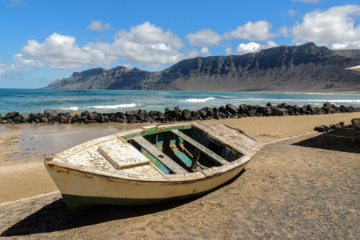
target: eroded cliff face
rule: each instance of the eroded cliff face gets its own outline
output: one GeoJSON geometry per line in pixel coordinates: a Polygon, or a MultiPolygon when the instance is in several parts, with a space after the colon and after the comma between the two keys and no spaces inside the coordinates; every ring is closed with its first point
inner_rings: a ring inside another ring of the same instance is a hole
{"type": "Polygon", "coordinates": [[[203,91],[285,91],[293,92],[304,91],[360,91],[360,75],[349,71],[344,71],[346,67],[360,65],[360,50],[348,50],[334,51],[324,47],[319,47],[312,43],[308,43],[300,46],[281,46],[263,50],[257,53],[250,53],[243,55],[200,57],[184,60],[162,71],[154,72],[118,67],[108,70],[100,68],[91,69],[86,71],[73,73],[71,77],[57,80],[45,87],[55,89],[99,89],[170,90],[203,91]]]}

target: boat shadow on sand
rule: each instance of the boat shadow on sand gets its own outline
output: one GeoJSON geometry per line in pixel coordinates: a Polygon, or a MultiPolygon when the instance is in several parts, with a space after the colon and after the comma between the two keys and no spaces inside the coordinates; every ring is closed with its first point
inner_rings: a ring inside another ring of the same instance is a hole
{"type": "Polygon", "coordinates": [[[46,233],[72,229],[101,223],[110,221],[130,218],[154,213],[163,211],[180,206],[194,200],[195,199],[189,200],[179,201],[167,204],[147,206],[117,206],[101,205],[91,208],[87,213],[76,213],[69,210],[62,199],[59,199],[49,204],[18,222],[3,232],[0,236],[21,236],[42,233],[46,233]]]}
{"type": "Polygon", "coordinates": [[[337,151],[349,153],[360,153],[360,140],[356,139],[352,144],[354,133],[352,127],[348,127],[350,126],[340,129],[336,129],[329,132],[324,133],[311,138],[308,138],[302,141],[292,144],[298,146],[304,147],[315,148],[326,150],[337,151]]]}
{"type": "Polygon", "coordinates": [[[228,182],[207,193],[192,198],[166,203],[153,205],[133,206],[98,205],[91,208],[85,213],[78,213],[70,211],[66,206],[62,198],[44,206],[42,208],[26,217],[22,220],[16,223],[0,234],[0,237],[19,236],[23,236],[42,233],[48,233],[94,225],[101,223],[117,220],[132,218],[169,210],[190,203],[211,193],[226,185],[230,184],[243,174],[244,170],[242,170],[235,178],[228,182]]]}

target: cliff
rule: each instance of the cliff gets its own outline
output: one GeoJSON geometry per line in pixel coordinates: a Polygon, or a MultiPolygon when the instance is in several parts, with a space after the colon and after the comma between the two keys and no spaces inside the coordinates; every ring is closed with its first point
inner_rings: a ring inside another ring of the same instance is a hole
{"type": "Polygon", "coordinates": [[[204,91],[259,91],[282,92],[321,92],[360,91],[360,75],[343,69],[360,64],[360,50],[331,50],[325,47],[319,47],[312,43],[308,43],[300,46],[281,46],[268,49],[255,53],[240,55],[200,57],[184,60],[162,71],[154,72],[144,71],[136,68],[132,69],[121,67],[117,67],[109,70],[98,68],[73,73],[71,77],[54,81],[45,88],[58,89],[92,89],[157,90],[204,91]]]}

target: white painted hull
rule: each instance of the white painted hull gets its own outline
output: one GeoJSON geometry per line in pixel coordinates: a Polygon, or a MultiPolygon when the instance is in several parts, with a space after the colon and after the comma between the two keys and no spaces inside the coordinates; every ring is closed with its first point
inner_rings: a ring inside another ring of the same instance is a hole
{"type": "MultiPolygon", "coordinates": [[[[210,167],[192,172],[185,171],[174,174],[166,174],[151,162],[142,161],[139,165],[130,165],[129,167],[119,168],[112,161],[124,161],[118,162],[121,166],[125,161],[118,158],[126,158],[126,163],[133,164],[131,158],[124,155],[145,157],[139,151],[134,148],[124,139],[143,134],[147,131],[151,131],[155,129],[146,129],[111,135],[90,141],[45,159],[46,168],[61,192],[66,203],[70,209],[79,210],[93,205],[102,204],[138,205],[161,203],[194,196],[208,192],[228,182],[238,176],[256,152],[260,149],[261,145],[258,141],[237,130],[227,126],[224,130],[232,132],[232,136],[222,136],[220,131],[211,126],[207,126],[207,130],[220,133],[216,139],[230,146],[234,151],[243,153],[240,158],[227,162],[220,166],[210,167]],[[109,150],[109,146],[114,146],[118,149],[124,148],[129,149],[109,162],[100,152],[109,150]],[[250,143],[245,146],[238,142],[250,143]]],[[[189,125],[171,125],[180,128],[189,125]]],[[[160,132],[166,130],[155,127],[160,132]]]]}

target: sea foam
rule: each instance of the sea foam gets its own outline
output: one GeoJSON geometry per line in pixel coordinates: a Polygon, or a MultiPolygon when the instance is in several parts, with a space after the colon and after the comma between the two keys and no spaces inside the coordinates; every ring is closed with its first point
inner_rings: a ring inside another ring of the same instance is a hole
{"type": "Polygon", "coordinates": [[[103,109],[111,109],[126,108],[136,107],[137,105],[134,103],[129,103],[131,104],[125,104],[113,105],[97,106],[93,106],[85,107],[85,108],[89,109],[87,108],[103,109]]]}
{"type": "Polygon", "coordinates": [[[181,101],[185,102],[206,102],[210,100],[215,100],[215,98],[211,97],[207,98],[195,98],[183,100],[181,101]]]}
{"type": "Polygon", "coordinates": [[[69,110],[78,111],[79,107],[68,107],[64,108],[65,107],[59,109],[65,110],[69,110]]]}

